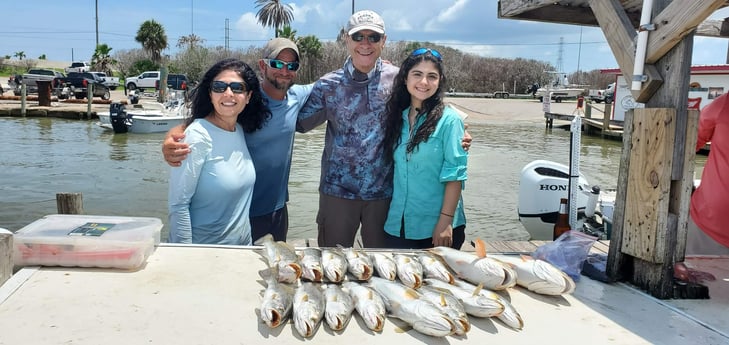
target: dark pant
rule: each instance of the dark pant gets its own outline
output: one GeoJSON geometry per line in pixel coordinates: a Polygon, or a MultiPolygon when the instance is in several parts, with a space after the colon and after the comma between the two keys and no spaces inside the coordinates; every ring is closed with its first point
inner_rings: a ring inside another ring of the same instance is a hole
{"type": "MultiPolygon", "coordinates": [[[[421,239],[417,240],[413,239],[408,239],[401,237],[393,236],[385,232],[387,244],[387,248],[400,249],[422,249],[433,248],[433,242],[432,238],[421,239]]],[[[453,229],[453,240],[451,248],[460,249],[465,240],[465,225],[461,225],[453,229]]]]}
{"type": "Polygon", "coordinates": [[[378,248],[385,247],[384,236],[384,225],[389,208],[390,199],[376,200],[354,200],[335,197],[320,193],[319,209],[317,217],[318,229],[318,246],[323,247],[335,247],[339,244],[345,247],[352,247],[358,230],[360,231],[363,248],[378,248]]]}
{"type": "Polygon", "coordinates": [[[250,217],[250,221],[252,234],[252,238],[253,242],[259,239],[266,234],[271,233],[276,241],[286,241],[288,229],[288,215],[287,206],[285,203],[283,207],[271,213],[262,216],[250,217]]]}

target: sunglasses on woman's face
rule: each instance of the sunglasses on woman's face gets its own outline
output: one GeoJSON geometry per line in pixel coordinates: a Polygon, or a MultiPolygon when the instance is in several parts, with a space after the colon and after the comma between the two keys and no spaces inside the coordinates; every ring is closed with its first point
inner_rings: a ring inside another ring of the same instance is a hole
{"type": "Polygon", "coordinates": [[[231,91],[236,94],[240,94],[245,92],[246,90],[245,84],[241,82],[236,82],[226,83],[222,81],[213,81],[211,84],[211,91],[215,93],[224,93],[229,86],[231,91]]]}
{"type": "Polygon", "coordinates": [[[290,71],[297,71],[300,65],[299,62],[293,61],[295,62],[285,62],[281,60],[275,59],[264,59],[265,62],[272,68],[277,69],[281,69],[285,66],[290,71]]]}
{"type": "Polygon", "coordinates": [[[382,37],[379,33],[375,33],[371,35],[365,35],[361,33],[358,32],[351,35],[351,39],[356,42],[360,42],[364,40],[365,38],[371,43],[376,43],[380,41],[382,37]]]}

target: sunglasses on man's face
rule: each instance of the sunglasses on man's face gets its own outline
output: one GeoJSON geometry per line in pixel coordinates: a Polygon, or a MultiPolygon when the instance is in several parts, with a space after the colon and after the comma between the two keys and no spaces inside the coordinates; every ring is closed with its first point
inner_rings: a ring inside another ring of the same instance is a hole
{"type": "Polygon", "coordinates": [[[300,66],[299,62],[293,61],[295,62],[285,62],[281,60],[275,59],[264,59],[265,63],[268,65],[272,68],[277,69],[281,69],[285,66],[290,71],[296,71],[298,70],[300,66]]]}
{"type": "Polygon", "coordinates": [[[222,81],[213,81],[211,84],[211,91],[215,93],[224,93],[229,86],[233,93],[238,94],[244,93],[246,90],[245,84],[241,82],[236,82],[226,83],[222,81]]]}
{"type": "Polygon", "coordinates": [[[381,35],[377,33],[370,35],[365,35],[361,33],[358,32],[351,35],[351,39],[356,42],[360,42],[364,40],[365,38],[371,43],[376,43],[380,41],[382,37],[381,35]]]}

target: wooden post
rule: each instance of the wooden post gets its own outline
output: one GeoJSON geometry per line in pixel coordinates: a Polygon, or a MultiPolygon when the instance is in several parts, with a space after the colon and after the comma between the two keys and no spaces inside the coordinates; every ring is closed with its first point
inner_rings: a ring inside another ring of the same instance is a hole
{"type": "Polygon", "coordinates": [[[592,102],[589,102],[585,108],[585,113],[584,117],[587,119],[589,119],[593,116],[591,116],[592,110],[592,102]]]}
{"type": "Polygon", "coordinates": [[[56,197],[58,213],[61,214],[83,214],[83,201],[81,193],[57,193],[56,197]]]}
{"type": "Polygon", "coordinates": [[[93,100],[93,93],[94,85],[93,83],[89,83],[87,89],[87,115],[86,119],[91,119],[91,112],[93,100]]]}
{"type": "Polygon", "coordinates": [[[608,133],[606,132],[610,130],[610,124],[612,109],[612,104],[608,103],[605,104],[605,109],[603,117],[602,134],[608,133]]]}
{"type": "Polygon", "coordinates": [[[26,116],[26,103],[27,91],[26,87],[25,82],[21,82],[21,116],[24,117],[26,116]]]}
{"type": "Polygon", "coordinates": [[[13,268],[13,259],[12,255],[13,251],[13,234],[9,231],[5,229],[0,228],[0,286],[12,276],[13,268]]]}

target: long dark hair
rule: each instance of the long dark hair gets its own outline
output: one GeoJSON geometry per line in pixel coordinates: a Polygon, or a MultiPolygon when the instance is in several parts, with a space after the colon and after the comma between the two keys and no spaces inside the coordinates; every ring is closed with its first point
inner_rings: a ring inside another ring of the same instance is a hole
{"type": "Polygon", "coordinates": [[[437,124],[442,116],[444,107],[443,99],[446,86],[446,78],[444,74],[441,57],[433,56],[429,49],[426,53],[415,55],[411,54],[403,62],[393,84],[393,89],[386,106],[385,115],[385,137],[383,141],[384,151],[387,160],[391,161],[395,149],[402,140],[407,140],[407,138],[401,138],[403,123],[402,112],[411,105],[411,96],[407,89],[406,80],[409,72],[414,66],[423,61],[430,61],[435,64],[440,75],[439,85],[434,95],[424,101],[422,107],[418,112],[418,117],[425,115],[426,119],[423,124],[419,127],[407,146],[407,152],[413,152],[421,142],[425,142],[435,130],[437,124]]]}
{"type": "Polygon", "coordinates": [[[192,115],[186,122],[188,125],[198,118],[204,118],[214,111],[210,93],[211,84],[216,76],[222,72],[228,70],[235,71],[243,80],[247,91],[251,91],[251,97],[248,104],[244,108],[237,118],[237,123],[240,124],[245,132],[252,132],[262,128],[263,124],[271,117],[271,112],[264,103],[258,77],[253,69],[246,63],[238,59],[229,58],[221,60],[212,66],[207,70],[198,86],[193,90],[192,94],[191,111],[192,115]]]}

